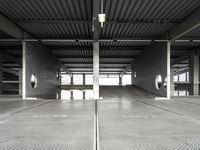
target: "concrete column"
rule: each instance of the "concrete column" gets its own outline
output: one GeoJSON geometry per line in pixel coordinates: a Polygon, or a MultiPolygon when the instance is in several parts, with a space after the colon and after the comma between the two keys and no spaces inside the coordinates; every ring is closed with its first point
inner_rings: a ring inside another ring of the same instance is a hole
{"type": "MultiPolygon", "coordinates": [[[[83,85],[85,85],[86,84],[85,79],[85,74],[83,74],[83,85]]],[[[83,91],[83,98],[85,101],[85,94],[86,94],[84,90],[83,91]]]]}
{"type": "Polygon", "coordinates": [[[174,96],[174,92],[175,88],[173,77],[174,77],[174,73],[172,69],[171,70],[170,74],[171,78],[170,81],[171,79],[171,84],[170,82],[171,86],[171,90],[170,88],[171,92],[171,96],[174,96]]]}
{"type": "Polygon", "coordinates": [[[0,50],[0,94],[2,94],[2,88],[3,84],[2,86],[3,79],[3,75],[2,66],[2,52],[0,50]]]}
{"type": "Polygon", "coordinates": [[[83,89],[83,98],[85,101],[86,97],[86,93],[83,89]]]}
{"type": "Polygon", "coordinates": [[[190,73],[189,73],[191,85],[190,95],[199,95],[199,56],[197,55],[192,55],[190,59],[190,73]]]}
{"type": "Polygon", "coordinates": [[[26,99],[26,42],[23,42],[22,45],[22,98],[25,99],[26,99]]]}
{"type": "Polygon", "coordinates": [[[61,99],[61,89],[62,91],[61,86],[61,70],[58,70],[58,83],[59,87],[58,92],[58,99],[61,99]]]}
{"type": "Polygon", "coordinates": [[[73,79],[73,74],[70,79],[71,79],[70,84],[73,85],[74,84],[73,79]]]}
{"type": "Polygon", "coordinates": [[[19,95],[23,96],[22,95],[22,69],[20,69],[19,72],[19,95]]]}
{"type": "Polygon", "coordinates": [[[119,74],[119,85],[122,86],[122,76],[121,78],[119,74]]]}
{"type": "Polygon", "coordinates": [[[99,99],[99,42],[94,42],[93,45],[93,98],[95,99],[99,99]]]}
{"type": "Polygon", "coordinates": [[[85,82],[85,74],[83,74],[83,85],[87,84],[85,82]]]}
{"type": "MultiPolygon", "coordinates": [[[[73,91],[70,91],[70,99],[73,100],[74,99],[73,96],[73,91]]],[[[71,77],[70,80],[71,78],[70,84],[73,85],[74,84],[73,79],[73,73],[71,77]]]]}
{"type": "Polygon", "coordinates": [[[167,42],[167,99],[170,99],[171,95],[171,83],[170,85],[171,81],[170,68],[171,64],[170,66],[171,63],[170,62],[171,59],[170,58],[171,47],[171,43],[169,42],[167,42]]]}

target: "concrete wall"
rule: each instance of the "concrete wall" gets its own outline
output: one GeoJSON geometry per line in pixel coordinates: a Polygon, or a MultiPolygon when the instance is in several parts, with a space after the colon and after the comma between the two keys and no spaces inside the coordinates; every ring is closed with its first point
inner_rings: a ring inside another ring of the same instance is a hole
{"type": "Polygon", "coordinates": [[[55,99],[56,95],[59,90],[58,89],[59,80],[56,75],[57,71],[60,70],[60,66],[55,56],[53,56],[50,50],[43,46],[37,43],[29,42],[24,42],[23,45],[23,98],[33,97],[40,98],[51,99],[51,98],[55,99]],[[35,74],[37,78],[37,86],[36,88],[32,88],[31,83],[31,78],[32,74],[35,74]]]}
{"type": "Polygon", "coordinates": [[[167,43],[163,43],[165,42],[161,43],[156,43],[145,49],[138,57],[134,63],[132,69],[132,84],[133,84],[146,90],[157,95],[162,96],[167,96],[167,88],[163,86],[165,78],[166,76],[167,78],[167,69],[169,65],[169,63],[167,66],[167,63],[169,55],[167,49],[168,47],[167,43]],[[163,83],[160,89],[161,90],[156,89],[155,84],[155,79],[158,74],[159,76],[159,73],[162,77],[163,83]],[[134,78],[134,72],[136,72],[136,78],[134,78]]]}
{"type": "Polygon", "coordinates": [[[2,85],[3,77],[2,64],[2,51],[0,49],[0,94],[2,94],[2,85]]]}
{"type": "Polygon", "coordinates": [[[190,85],[191,89],[189,91],[190,95],[197,95],[195,96],[199,95],[199,62],[200,58],[199,60],[199,55],[191,54],[189,61],[189,75],[191,86],[190,85]]]}

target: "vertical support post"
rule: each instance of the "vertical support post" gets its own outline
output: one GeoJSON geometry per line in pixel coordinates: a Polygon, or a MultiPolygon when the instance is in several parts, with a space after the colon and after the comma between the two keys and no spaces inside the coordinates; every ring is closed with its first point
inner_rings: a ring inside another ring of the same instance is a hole
{"type": "Polygon", "coordinates": [[[2,86],[3,81],[3,77],[2,64],[2,52],[0,50],[0,94],[2,94],[2,87],[3,85],[2,86]]]}
{"type": "Polygon", "coordinates": [[[22,98],[25,99],[26,99],[26,42],[23,42],[22,45],[22,98]]]}
{"type": "MultiPolygon", "coordinates": [[[[85,74],[83,74],[83,85],[86,85],[85,80],[85,74]]],[[[85,97],[86,93],[85,90],[83,90],[83,98],[85,101],[85,97]]]]}
{"type": "Polygon", "coordinates": [[[85,79],[85,74],[83,74],[83,85],[87,84],[86,83],[85,81],[86,77],[85,79]]]}
{"type": "Polygon", "coordinates": [[[93,98],[95,99],[99,99],[99,42],[94,42],[93,45],[93,98]]]}
{"type": "MultiPolygon", "coordinates": [[[[72,73],[70,80],[71,78],[70,84],[73,85],[74,84],[73,79],[73,75],[72,73]]],[[[70,94],[70,99],[73,100],[73,91],[71,89],[70,94]]]]}
{"type": "Polygon", "coordinates": [[[19,69],[19,95],[22,96],[22,69],[19,69]]]}
{"type": "Polygon", "coordinates": [[[122,78],[119,74],[119,86],[122,86],[122,78]]]}
{"type": "Polygon", "coordinates": [[[83,90],[83,100],[87,99],[86,98],[86,92],[87,91],[83,90]]]}
{"type": "Polygon", "coordinates": [[[171,85],[170,84],[171,80],[170,77],[171,79],[170,72],[170,57],[171,47],[171,43],[169,42],[167,42],[167,99],[170,99],[171,95],[171,85]]]}
{"type": "Polygon", "coordinates": [[[58,82],[59,86],[57,87],[59,87],[58,92],[58,99],[61,99],[61,89],[62,91],[61,86],[61,69],[59,69],[58,72],[58,82]]]}
{"type": "Polygon", "coordinates": [[[170,88],[171,92],[171,96],[174,96],[175,87],[173,77],[174,77],[174,73],[172,69],[171,70],[170,74],[171,78],[170,81],[171,79],[171,84],[170,82],[171,86],[171,90],[170,88]]]}
{"type": "Polygon", "coordinates": [[[190,94],[194,95],[196,95],[194,96],[199,95],[199,57],[200,56],[196,55],[193,54],[190,59],[190,72],[189,76],[190,74],[191,89],[190,94]]]}

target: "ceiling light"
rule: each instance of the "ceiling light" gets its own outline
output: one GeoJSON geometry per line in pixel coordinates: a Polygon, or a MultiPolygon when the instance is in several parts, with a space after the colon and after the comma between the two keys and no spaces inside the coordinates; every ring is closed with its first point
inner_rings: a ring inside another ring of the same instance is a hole
{"type": "Polygon", "coordinates": [[[105,14],[98,14],[98,18],[100,23],[101,23],[101,28],[103,28],[103,24],[105,21],[105,14]]]}

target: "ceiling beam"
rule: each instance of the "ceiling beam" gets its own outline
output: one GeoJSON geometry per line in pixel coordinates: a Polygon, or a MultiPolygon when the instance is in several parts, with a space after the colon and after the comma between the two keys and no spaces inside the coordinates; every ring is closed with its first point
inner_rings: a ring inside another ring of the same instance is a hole
{"type": "Polygon", "coordinates": [[[120,74],[120,78],[121,77],[131,70],[133,63],[130,64],[124,69],[123,70],[120,74]]]}
{"type": "Polygon", "coordinates": [[[71,76],[72,76],[71,70],[70,72],[69,69],[62,63],[61,62],[61,67],[62,71],[66,72],[68,74],[71,76]]]}
{"type": "Polygon", "coordinates": [[[187,68],[180,70],[174,71],[174,75],[178,75],[184,73],[189,72],[189,68],[187,66],[187,68]]]}
{"type": "MultiPolygon", "coordinates": [[[[187,18],[186,18],[179,24],[178,24],[169,30],[164,34],[162,38],[165,39],[167,39],[174,42],[181,42],[181,40],[179,41],[173,41],[181,37],[199,27],[200,27],[200,8],[197,8],[197,9],[187,16],[187,18]]],[[[120,75],[121,76],[123,76],[127,71],[131,69],[132,64],[129,64],[120,75]]],[[[172,65],[178,61],[179,61],[185,57],[182,57],[172,62],[171,65],[172,65]]],[[[185,42],[191,42],[190,40],[186,40],[185,42]]],[[[183,41],[184,43],[184,39],[183,41]]],[[[155,42],[154,40],[153,42],[155,42]]]]}
{"type": "MultiPolygon", "coordinates": [[[[100,46],[100,50],[128,50],[139,51],[144,50],[145,47],[143,46],[100,46]]],[[[64,46],[60,47],[54,46],[52,47],[51,45],[50,49],[54,52],[55,51],[65,50],[63,51],[72,50],[91,50],[92,52],[92,47],[87,46],[85,47],[74,47],[64,46]]]]}
{"type": "Polygon", "coordinates": [[[14,75],[19,75],[18,71],[8,68],[2,67],[2,71],[7,73],[16,74],[14,75]]]}
{"type": "MultiPolygon", "coordinates": [[[[28,37],[31,38],[33,37],[27,33],[20,28],[15,24],[7,18],[1,14],[0,15],[0,29],[8,34],[21,41],[23,39],[28,37]]],[[[65,71],[71,75],[71,73],[61,62],[61,68],[65,71]]],[[[4,70],[9,70],[6,68],[4,68],[4,70]]]]}
{"type": "MultiPolygon", "coordinates": [[[[106,19],[105,24],[175,24],[180,23],[180,21],[164,19],[154,19],[142,20],[136,19],[138,20],[107,20],[106,19]]],[[[12,20],[13,22],[18,23],[55,23],[53,24],[57,23],[72,24],[91,24],[92,22],[92,20],[22,20],[16,19],[18,20],[12,20]]]]}
{"type": "Polygon", "coordinates": [[[117,42],[137,42],[142,44],[144,45],[148,45],[152,43],[153,42],[159,42],[163,43],[164,42],[181,43],[192,43],[192,42],[196,43],[200,43],[200,39],[195,39],[195,40],[190,38],[186,39],[174,40],[169,40],[168,37],[164,37],[166,38],[165,40],[163,36],[162,40],[161,38],[152,37],[148,39],[146,38],[117,38],[97,39],[85,39],[87,38],[81,39],[57,39],[53,38],[47,39],[36,39],[32,38],[20,39],[0,39],[0,42],[23,42],[21,41],[28,42],[43,42],[42,44],[46,45],[45,44],[45,42],[73,42],[77,43],[82,42],[112,42],[117,44],[117,42]],[[147,42],[145,43],[141,43],[142,42],[147,42]]]}
{"type": "Polygon", "coordinates": [[[12,55],[10,55],[10,54],[5,52],[4,50],[2,53],[2,57],[4,62],[7,61],[12,62],[17,64],[22,65],[22,62],[20,58],[17,58],[12,55]]]}
{"type": "MultiPolygon", "coordinates": [[[[135,56],[131,57],[130,55],[123,55],[119,56],[100,56],[100,59],[135,59],[136,57],[135,56]]],[[[77,55],[69,56],[59,57],[56,55],[59,60],[72,59],[70,58],[84,59],[92,59],[92,56],[88,56],[90,57],[86,56],[80,56],[78,57],[77,55]]]]}
{"type": "Polygon", "coordinates": [[[177,58],[172,60],[171,62],[171,66],[172,66],[181,62],[190,58],[191,54],[192,54],[196,51],[194,50],[190,50],[192,51],[188,51],[182,54],[182,55],[177,58]]]}
{"type": "Polygon", "coordinates": [[[4,15],[0,14],[0,21],[1,19],[0,24],[0,29],[11,36],[17,39],[23,39],[24,37],[25,32],[15,24],[5,17],[4,15]]]}
{"type": "MultiPolygon", "coordinates": [[[[113,62],[108,62],[110,63],[100,63],[100,65],[108,65],[106,64],[113,65],[127,65],[130,63],[123,63],[115,62],[117,63],[113,62]]],[[[65,65],[74,65],[75,64],[80,65],[78,64],[83,65],[90,65],[91,64],[92,66],[92,63],[83,62],[85,63],[80,63],[74,62],[76,63],[71,62],[69,63],[62,63],[65,65]]]]}
{"type": "Polygon", "coordinates": [[[198,8],[188,15],[181,23],[176,25],[176,26],[173,27],[164,34],[163,38],[166,39],[166,38],[170,40],[175,40],[181,37],[195,29],[199,27],[200,27],[200,7],[198,8]]]}

